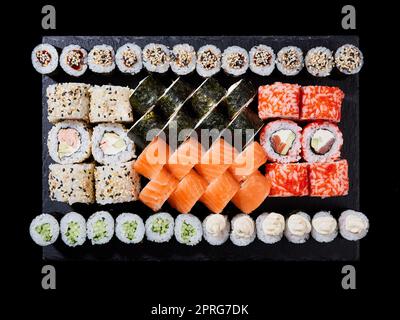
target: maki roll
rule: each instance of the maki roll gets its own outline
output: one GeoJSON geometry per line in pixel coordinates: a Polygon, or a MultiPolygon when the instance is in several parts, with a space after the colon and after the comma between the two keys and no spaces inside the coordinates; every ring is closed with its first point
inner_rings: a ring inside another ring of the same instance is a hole
{"type": "Polygon", "coordinates": [[[180,108],[190,96],[193,91],[190,85],[186,83],[179,78],[173,82],[170,86],[158,100],[156,104],[157,108],[161,111],[166,119],[170,118],[176,111],[180,109],[180,108]]]}
{"type": "Polygon", "coordinates": [[[144,47],[143,52],[143,62],[144,66],[149,72],[162,73],[167,72],[170,66],[170,50],[164,45],[160,44],[150,43],[144,47]]]}
{"type": "Polygon", "coordinates": [[[359,48],[353,45],[349,44],[345,44],[337,49],[335,55],[335,64],[338,70],[343,73],[347,75],[355,74],[359,72],[363,66],[364,60],[363,55],[359,48]]]}
{"type": "Polygon", "coordinates": [[[191,214],[179,214],[175,220],[174,232],[176,238],[179,243],[188,245],[193,246],[197,244],[201,241],[203,232],[202,227],[201,221],[195,216],[191,214]]]}
{"type": "Polygon", "coordinates": [[[346,239],[352,241],[357,241],[363,238],[367,235],[369,227],[369,221],[367,217],[362,213],[357,211],[351,210],[346,210],[340,215],[339,220],[339,228],[341,236],[346,239]]]}
{"type": "Polygon", "coordinates": [[[210,214],[204,219],[203,224],[203,234],[204,238],[209,244],[214,245],[220,245],[226,242],[229,237],[230,225],[227,216],[220,214],[210,214]]]}
{"type": "Polygon", "coordinates": [[[277,54],[276,65],[279,71],[283,74],[287,76],[292,76],[297,75],[301,71],[304,66],[304,62],[303,53],[301,49],[297,47],[293,46],[288,46],[282,48],[277,54]]]}
{"type": "Polygon", "coordinates": [[[85,161],[90,156],[91,152],[90,141],[91,143],[91,131],[84,122],[70,120],[57,123],[57,124],[52,127],[48,134],[47,144],[50,157],[56,162],[62,164],[66,164],[79,163],[85,161]]]}
{"type": "Polygon", "coordinates": [[[196,64],[196,53],[194,49],[191,45],[187,44],[178,44],[173,47],[171,54],[171,68],[174,73],[178,75],[185,75],[189,74],[195,70],[196,64]]]}
{"type": "Polygon", "coordinates": [[[237,215],[232,219],[231,224],[232,230],[230,236],[231,241],[238,246],[246,246],[253,242],[256,236],[255,223],[253,219],[249,215],[241,213],[237,215]]]}
{"type": "Polygon", "coordinates": [[[257,92],[256,88],[252,84],[251,82],[242,79],[237,82],[231,86],[229,88],[226,95],[222,101],[226,108],[230,118],[233,118],[241,109],[249,104],[254,98],[257,92]]]}
{"type": "Polygon", "coordinates": [[[111,46],[103,44],[104,45],[97,45],[92,48],[89,53],[88,58],[88,65],[90,70],[95,73],[103,74],[107,74],[112,72],[115,68],[115,55],[114,50],[111,46]]]}
{"type": "Polygon", "coordinates": [[[249,59],[250,63],[249,66],[251,71],[261,76],[267,76],[271,74],[275,67],[275,54],[272,48],[268,46],[264,45],[257,45],[252,48],[249,53],[249,59]]]}
{"type": "Polygon", "coordinates": [[[235,76],[239,76],[244,74],[247,70],[249,66],[249,57],[248,52],[244,49],[240,47],[236,46],[230,46],[223,51],[222,58],[222,67],[225,72],[230,75],[235,76]]]}
{"type": "Polygon", "coordinates": [[[332,52],[328,48],[322,47],[317,47],[310,49],[307,53],[305,57],[305,65],[308,72],[312,75],[318,77],[325,77],[329,76],[334,66],[334,60],[332,52]]]}
{"type": "Polygon", "coordinates": [[[118,239],[123,242],[127,244],[134,244],[138,243],[142,241],[144,237],[145,229],[143,221],[141,217],[136,214],[128,213],[121,213],[116,219],[115,233],[118,239]]]}
{"type": "Polygon", "coordinates": [[[333,241],[336,237],[338,233],[338,227],[336,219],[328,212],[324,211],[320,211],[314,215],[311,222],[312,228],[311,234],[314,239],[318,242],[329,242],[333,241]]]}
{"type": "Polygon", "coordinates": [[[140,47],[133,43],[128,43],[118,48],[115,57],[115,61],[117,66],[119,70],[123,73],[134,75],[140,72],[142,68],[142,53],[140,47]]]}
{"type": "Polygon", "coordinates": [[[257,235],[260,240],[265,243],[270,244],[276,243],[282,239],[285,226],[285,219],[281,214],[272,212],[270,213],[263,213],[257,217],[256,222],[257,235]]]}
{"type": "Polygon", "coordinates": [[[70,212],[63,216],[60,222],[61,237],[64,243],[70,247],[74,247],[82,245],[86,240],[86,222],[83,216],[75,212],[70,212]]]}
{"type": "Polygon", "coordinates": [[[114,232],[114,220],[110,213],[106,211],[98,211],[90,216],[87,222],[87,236],[93,245],[98,245],[105,244],[109,242],[113,236],[114,232]]]}
{"type": "Polygon", "coordinates": [[[34,48],[31,54],[31,61],[34,68],[37,72],[43,75],[51,73],[55,71],[58,65],[59,60],[58,53],[55,47],[49,44],[40,44],[34,48]]]}
{"type": "Polygon", "coordinates": [[[287,219],[284,233],[289,242],[298,244],[305,243],[308,239],[312,228],[310,221],[310,216],[305,213],[300,211],[300,212],[293,214],[287,219]]]}
{"type": "Polygon", "coordinates": [[[82,48],[78,45],[67,45],[62,51],[60,58],[60,66],[67,74],[71,76],[78,77],[82,75],[86,72],[88,65],[88,54],[86,50],[82,48]]]}
{"type": "Polygon", "coordinates": [[[262,130],[260,137],[260,143],[263,147],[269,160],[273,162],[284,163],[297,162],[300,158],[301,145],[300,141],[302,128],[294,122],[289,120],[277,120],[267,124],[262,130]]]}
{"type": "Polygon", "coordinates": [[[91,146],[94,159],[101,164],[109,164],[130,161],[135,155],[135,148],[134,144],[127,135],[127,131],[123,125],[119,124],[103,123],[105,124],[100,124],[94,127],[91,146]]]}
{"type": "Polygon", "coordinates": [[[56,219],[52,216],[48,214],[41,214],[34,218],[31,223],[29,229],[31,238],[37,245],[41,246],[45,246],[53,244],[57,239],[59,235],[59,225],[56,219]]]}
{"type": "Polygon", "coordinates": [[[146,221],[145,224],[145,231],[147,240],[158,243],[167,242],[170,240],[174,233],[174,219],[169,213],[163,212],[151,215],[146,221]]]}
{"type": "Polygon", "coordinates": [[[129,138],[133,140],[135,144],[141,147],[145,147],[149,142],[153,140],[154,137],[158,135],[165,124],[165,119],[163,119],[152,109],[151,109],[142,116],[142,117],[135,122],[133,126],[129,129],[128,134],[129,138]]]}
{"type": "Polygon", "coordinates": [[[202,77],[207,78],[212,76],[216,74],[220,71],[221,67],[221,51],[216,46],[212,45],[205,45],[200,48],[197,53],[197,59],[196,70],[198,74],[202,77]]]}

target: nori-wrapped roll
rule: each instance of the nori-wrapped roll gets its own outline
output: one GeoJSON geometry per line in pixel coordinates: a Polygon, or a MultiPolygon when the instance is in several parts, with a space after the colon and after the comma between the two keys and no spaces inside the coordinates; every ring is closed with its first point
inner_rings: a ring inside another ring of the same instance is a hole
{"type": "MultiPolygon", "coordinates": [[[[138,120],[136,122],[130,129],[128,133],[129,138],[135,142],[135,143],[141,147],[143,147],[152,140],[145,139],[149,131],[155,129],[161,130],[166,123],[161,118],[154,110],[154,107],[147,112],[138,120]]],[[[153,137],[148,137],[151,138],[153,137]]]]}
{"type": "Polygon", "coordinates": [[[196,118],[200,119],[204,116],[225,96],[226,92],[225,88],[222,87],[218,82],[218,81],[213,78],[209,78],[204,81],[198,89],[194,93],[190,100],[192,112],[196,115],[196,118]]]}
{"type": "Polygon", "coordinates": [[[237,82],[231,86],[228,90],[227,94],[224,98],[222,102],[226,107],[229,117],[232,119],[241,108],[247,104],[249,104],[254,98],[257,92],[255,87],[251,83],[242,79],[237,82]]]}
{"type": "MultiPolygon", "coordinates": [[[[179,137],[180,131],[185,129],[189,129],[187,133],[186,131],[185,138],[186,137],[189,136],[196,124],[196,121],[185,112],[181,109],[179,112],[175,114],[173,118],[169,121],[167,126],[164,129],[164,133],[165,131],[168,135],[168,131],[176,130],[176,132],[179,139],[179,137]]],[[[184,137],[180,137],[180,138],[184,138],[184,137]]]]}
{"type": "Polygon", "coordinates": [[[216,129],[220,131],[221,131],[226,128],[229,124],[230,120],[225,114],[216,110],[214,111],[216,112],[211,112],[201,123],[199,127],[202,129],[216,129]]]}
{"type": "Polygon", "coordinates": [[[178,110],[184,103],[189,97],[193,91],[190,85],[184,82],[179,78],[174,81],[171,85],[160,98],[157,102],[158,109],[163,113],[163,115],[167,118],[174,114],[174,112],[178,110]]]}

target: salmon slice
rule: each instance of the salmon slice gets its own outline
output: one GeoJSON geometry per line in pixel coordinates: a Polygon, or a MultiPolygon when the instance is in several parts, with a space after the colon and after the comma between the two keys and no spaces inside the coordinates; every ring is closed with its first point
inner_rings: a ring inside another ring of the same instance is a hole
{"type": "Polygon", "coordinates": [[[206,190],[200,199],[200,201],[206,205],[213,213],[221,213],[226,206],[232,198],[238,191],[240,187],[239,183],[235,179],[229,171],[225,171],[218,177],[211,182],[208,186],[206,190]]]}
{"type": "Polygon", "coordinates": [[[143,203],[154,211],[158,211],[173,192],[177,187],[179,182],[166,168],[162,168],[158,174],[143,188],[139,195],[139,198],[143,203]]]}
{"type": "Polygon", "coordinates": [[[156,137],[142,152],[134,164],[134,168],[136,172],[149,179],[151,179],[157,175],[166,163],[170,153],[170,149],[167,143],[160,137],[156,137]]]}
{"type": "Polygon", "coordinates": [[[202,157],[200,163],[195,166],[195,168],[200,175],[201,175],[209,182],[220,176],[231,166],[237,154],[237,150],[224,140],[220,138],[214,142],[210,148],[202,157]]]}
{"type": "Polygon", "coordinates": [[[179,183],[176,189],[171,195],[168,200],[170,205],[181,213],[188,213],[203,194],[206,189],[208,184],[206,180],[198,174],[195,170],[191,170],[179,183]]]}
{"type": "Polygon", "coordinates": [[[190,138],[182,143],[172,154],[168,160],[167,167],[170,172],[178,179],[180,180],[188,174],[195,165],[199,163],[203,152],[203,148],[201,144],[194,138],[190,138]]]}
{"type": "Polygon", "coordinates": [[[241,182],[245,180],[261,166],[267,161],[267,156],[262,146],[258,142],[254,141],[249,145],[235,158],[233,163],[229,170],[233,175],[238,182],[241,182]]]}
{"type": "Polygon", "coordinates": [[[269,177],[262,174],[257,170],[244,181],[240,186],[240,190],[236,193],[232,199],[232,201],[236,207],[238,207],[242,212],[246,213],[250,213],[259,207],[268,196],[271,188],[271,181],[269,177]]]}

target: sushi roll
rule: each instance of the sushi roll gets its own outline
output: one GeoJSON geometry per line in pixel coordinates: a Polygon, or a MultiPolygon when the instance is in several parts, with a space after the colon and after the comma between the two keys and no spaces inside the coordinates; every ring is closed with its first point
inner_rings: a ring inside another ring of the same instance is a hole
{"type": "Polygon", "coordinates": [[[337,49],[335,55],[335,64],[338,70],[343,73],[347,75],[355,74],[359,72],[363,66],[364,60],[363,55],[359,48],[353,45],[349,44],[345,44],[337,49]]]}
{"type": "Polygon", "coordinates": [[[269,160],[273,162],[284,163],[296,162],[300,160],[301,142],[300,144],[302,128],[294,122],[289,120],[275,120],[277,121],[270,122],[263,128],[260,137],[260,143],[263,147],[269,160]]]}
{"type": "Polygon", "coordinates": [[[288,46],[282,48],[277,54],[276,65],[278,70],[283,74],[287,76],[294,76],[298,74],[302,70],[304,66],[304,62],[303,53],[301,49],[297,47],[293,46],[288,46]]]}
{"type": "Polygon", "coordinates": [[[171,239],[174,234],[174,219],[169,213],[163,212],[151,215],[146,221],[145,224],[145,231],[147,240],[158,243],[167,242],[171,239]]]}
{"type": "Polygon", "coordinates": [[[97,45],[92,48],[89,53],[88,58],[88,65],[90,70],[95,73],[103,74],[107,74],[112,72],[115,68],[115,56],[114,49],[108,45],[103,44],[101,45],[97,45]]]}
{"type": "Polygon", "coordinates": [[[270,176],[271,182],[271,189],[269,195],[271,197],[294,197],[305,196],[309,195],[309,188],[308,163],[287,163],[283,164],[277,163],[266,163],[266,175],[270,176]]]}
{"type": "Polygon", "coordinates": [[[287,219],[284,233],[289,242],[300,244],[305,243],[308,239],[310,235],[311,229],[312,229],[309,215],[305,213],[300,211],[300,212],[293,214],[287,219]]]}
{"type": "Polygon", "coordinates": [[[236,46],[230,46],[223,51],[222,58],[222,63],[221,65],[223,70],[228,74],[234,76],[239,76],[244,74],[247,70],[249,66],[249,57],[248,52],[244,49],[240,47],[236,46]]]}
{"type": "Polygon", "coordinates": [[[257,217],[256,222],[257,235],[260,240],[265,243],[270,244],[276,243],[282,239],[285,226],[285,219],[281,214],[272,212],[270,213],[263,213],[257,217]]]}
{"type": "Polygon", "coordinates": [[[256,89],[251,82],[242,79],[237,82],[228,88],[227,93],[222,102],[226,108],[227,112],[231,119],[244,107],[248,105],[253,100],[257,93],[256,89]]]}
{"type": "Polygon", "coordinates": [[[191,214],[181,214],[176,217],[175,222],[174,230],[175,236],[178,242],[182,244],[187,244],[185,245],[193,246],[197,244],[201,241],[203,232],[202,227],[201,221],[195,216],[191,214]]]}
{"type": "Polygon", "coordinates": [[[219,72],[221,68],[221,51],[216,46],[212,45],[207,45],[200,47],[197,53],[197,57],[196,70],[198,74],[202,77],[207,78],[211,77],[219,72]]]}
{"type": "Polygon", "coordinates": [[[45,246],[53,244],[57,239],[59,235],[59,225],[56,219],[52,216],[48,214],[41,214],[34,218],[31,223],[29,229],[31,238],[37,245],[41,246],[45,246]]]}
{"type": "Polygon", "coordinates": [[[307,53],[305,57],[305,65],[308,72],[312,75],[318,77],[325,77],[329,76],[334,66],[334,60],[332,52],[328,48],[322,47],[317,47],[310,49],[307,53]]]}
{"type": "Polygon", "coordinates": [[[98,211],[91,215],[87,221],[87,236],[93,245],[99,245],[108,243],[112,238],[114,234],[114,220],[110,213],[106,211],[98,211]]]}
{"type": "Polygon", "coordinates": [[[336,160],[340,157],[341,152],[340,151],[343,144],[343,136],[337,125],[329,122],[314,122],[304,126],[301,139],[302,151],[302,156],[304,160],[311,163],[318,162],[324,162],[336,160]]]}
{"type": "Polygon", "coordinates": [[[122,73],[134,75],[140,72],[142,68],[142,53],[141,48],[137,45],[133,43],[128,43],[118,48],[115,57],[115,61],[118,68],[122,73]]]}
{"type": "Polygon", "coordinates": [[[47,143],[49,154],[54,161],[61,164],[66,164],[79,163],[85,161],[90,156],[91,152],[90,141],[91,143],[91,131],[84,122],[69,120],[67,121],[59,122],[52,127],[48,135],[47,143]]]}
{"type": "Polygon", "coordinates": [[[69,45],[64,47],[60,56],[60,65],[63,70],[70,76],[79,77],[83,75],[86,71],[88,66],[88,54],[86,50],[82,48],[78,45],[69,45]]]}
{"type": "Polygon", "coordinates": [[[251,71],[261,76],[269,76],[273,71],[275,67],[275,54],[272,48],[268,46],[260,44],[260,45],[255,46],[250,50],[249,55],[250,64],[249,65],[251,71]]]}
{"type": "Polygon", "coordinates": [[[238,246],[246,246],[253,242],[256,236],[255,223],[253,219],[249,215],[245,214],[238,214],[232,219],[231,224],[232,229],[231,231],[230,238],[233,243],[238,246]]]}
{"type": "Polygon", "coordinates": [[[346,210],[340,215],[339,220],[339,228],[341,236],[346,239],[352,241],[357,241],[363,238],[367,235],[369,227],[369,221],[367,217],[362,213],[357,211],[351,210],[346,210]]]}
{"type": "Polygon", "coordinates": [[[196,66],[196,53],[194,49],[191,45],[187,44],[178,44],[173,47],[171,54],[171,69],[175,74],[180,75],[185,75],[189,74],[193,72],[196,66]]]}
{"type": "Polygon", "coordinates": [[[338,227],[336,219],[328,212],[324,211],[320,211],[314,215],[311,222],[312,228],[311,234],[314,239],[318,242],[329,242],[333,241],[336,237],[338,233],[338,227]]]}
{"type": "Polygon", "coordinates": [[[227,216],[219,214],[210,214],[204,219],[203,224],[203,234],[204,238],[209,244],[214,245],[220,245],[226,242],[229,237],[230,225],[227,216]]]}
{"type": "Polygon", "coordinates": [[[187,100],[190,96],[193,91],[190,85],[189,85],[180,78],[178,78],[165,90],[164,94],[160,97],[156,103],[157,109],[159,109],[166,119],[170,118],[187,100]]]}
{"type": "Polygon", "coordinates": [[[150,72],[163,73],[167,72],[170,66],[170,50],[164,45],[160,44],[150,43],[143,48],[143,64],[146,69],[150,72]]]}
{"type": "Polygon", "coordinates": [[[58,53],[55,47],[49,44],[40,44],[32,50],[31,57],[31,61],[34,68],[39,74],[45,75],[53,73],[56,69],[58,65],[59,61],[58,53]]]}
{"type": "Polygon", "coordinates": [[[119,124],[103,123],[105,124],[100,124],[94,127],[91,147],[94,159],[101,164],[110,164],[114,163],[127,162],[134,158],[135,154],[135,148],[134,144],[127,135],[127,129],[123,125],[119,124]]]}
{"type": "Polygon", "coordinates": [[[60,222],[61,237],[64,243],[70,247],[74,247],[82,245],[86,240],[86,223],[85,218],[81,215],[75,212],[70,212],[63,216],[60,222]]]}
{"type": "Polygon", "coordinates": [[[140,242],[143,240],[145,232],[145,227],[142,218],[136,214],[128,213],[121,213],[116,219],[115,233],[118,239],[123,242],[127,244],[135,244],[140,242]]]}

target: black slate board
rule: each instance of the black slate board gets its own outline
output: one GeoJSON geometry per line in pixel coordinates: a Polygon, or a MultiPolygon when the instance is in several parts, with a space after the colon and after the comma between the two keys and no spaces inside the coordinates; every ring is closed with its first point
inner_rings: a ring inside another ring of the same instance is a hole
{"type": "MultiPolygon", "coordinates": [[[[125,245],[114,237],[110,243],[102,246],[93,246],[87,242],[81,248],[69,248],[59,239],[54,245],[43,248],[43,260],[54,260],[165,261],[228,261],[263,260],[288,261],[350,261],[359,259],[359,243],[347,241],[339,237],[329,244],[320,244],[311,239],[307,243],[300,245],[291,244],[285,239],[274,245],[267,245],[258,240],[246,247],[236,247],[229,241],[222,246],[214,247],[203,241],[195,247],[188,247],[180,244],[173,239],[167,244],[156,244],[145,241],[138,245],[125,245]]],[[[349,163],[350,190],[348,196],[323,199],[307,197],[297,198],[269,198],[251,215],[254,219],[261,213],[267,211],[277,211],[287,216],[292,210],[300,209],[312,215],[321,210],[329,210],[336,218],[345,208],[359,210],[359,76],[345,76],[336,71],[328,78],[314,78],[304,70],[299,75],[292,77],[283,76],[275,69],[271,76],[267,77],[258,76],[249,71],[243,76],[257,86],[277,81],[295,83],[302,85],[320,85],[339,86],[346,94],[342,109],[342,120],[339,126],[343,132],[344,140],[342,155],[349,163]]],[[[43,38],[43,43],[49,43],[61,49],[68,44],[78,44],[89,50],[93,45],[105,43],[113,46],[115,50],[126,42],[134,42],[142,47],[151,42],[163,43],[169,46],[179,43],[191,43],[196,49],[205,44],[214,44],[222,50],[231,45],[239,45],[248,50],[253,46],[260,43],[270,45],[276,53],[282,46],[297,45],[305,53],[311,48],[317,46],[325,46],[333,50],[346,43],[358,45],[358,36],[250,36],[151,36],[141,37],[129,36],[97,37],[81,36],[52,36],[43,38]]],[[[133,88],[146,76],[145,70],[134,76],[125,75],[116,70],[112,75],[105,76],[94,74],[88,70],[81,78],[76,79],[65,74],[61,69],[52,77],[42,76],[42,108],[43,158],[42,171],[43,177],[42,196],[43,212],[52,213],[59,219],[67,212],[76,211],[87,217],[98,210],[108,210],[115,217],[122,212],[133,212],[138,214],[145,220],[152,211],[139,202],[107,206],[78,204],[70,206],[66,204],[50,201],[48,194],[48,167],[52,160],[48,155],[46,141],[51,125],[47,119],[47,105],[45,91],[48,85],[58,82],[83,82],[93,84],[127,85],[133,88]]],[[[225,88],[238,80],[227,76],[221,72],[216,77],[225,88]]],[[[191,212],[202,219],[210,212],[201,204],[197,204],[191,212]]],[[[231,217],[240,211],[230,203],[223,212],[231,217]]],[[[200,77],[194,75],[184,78],[188,81],[200,82],[200,77]]],[[[165,204],[163,211],[171,212],[175,217],[178,213],[165,204]]],[[[172,79],[176,78],[170,70],[168,74],[172,79]]],[[[251,107],[256,110],[257,98],[251,107]]]]}

